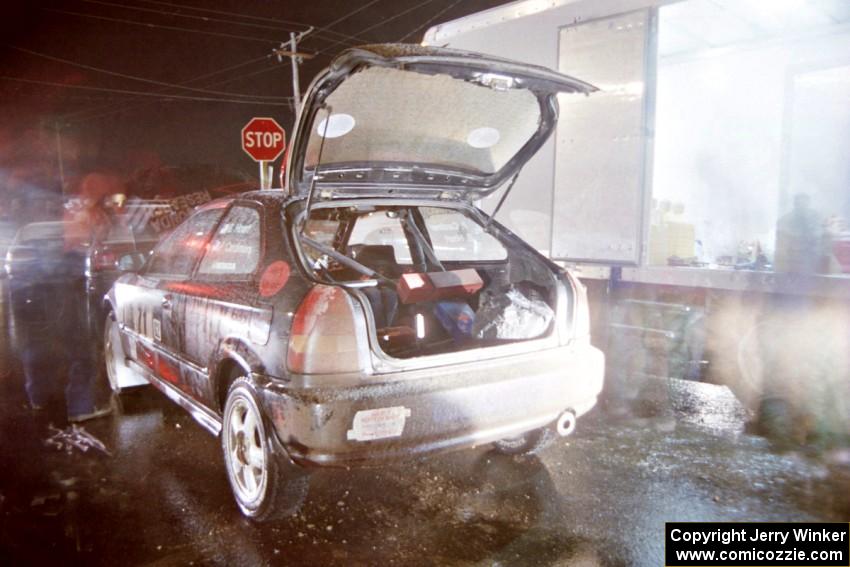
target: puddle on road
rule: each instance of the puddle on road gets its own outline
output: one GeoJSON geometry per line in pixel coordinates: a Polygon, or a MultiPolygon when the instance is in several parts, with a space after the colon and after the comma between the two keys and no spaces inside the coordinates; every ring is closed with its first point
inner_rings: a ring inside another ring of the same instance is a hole
{"type": "Polygon", "coordinates": [[[727,386],[722,386],[697,382],[671,379],[667,385],[671,405],[677,420],[681,423],[688,423],[704,427],[716,433],[730,433],[735,434],[744,432],[747,421],[752,417],[751,412],[742,405],[727,386]]]}
{"type": "Polygon", "coordinates": [[[846,521],[850,514],[850,470],[845,466],[833,466],[828,459],[805,448],[792,451],[779,451],[766,438],[746,433],[747,423],[751,416],[727,387],[701,383],[673,380],[667,385],[671,412],[652,418],[633,418],[609,422],[597,414],[581,434],[570,440],[576,462],[594,470],[603,485],[608,483],[601,477],[608,471],[614,477],[628,471],[631,489],[653,495],[652,508],[689,520],[729,519],[778,521],[796,519],[812,519],[846,521]],[[686,499],[685,503],[674,502],[678,498],[686,499]]]}

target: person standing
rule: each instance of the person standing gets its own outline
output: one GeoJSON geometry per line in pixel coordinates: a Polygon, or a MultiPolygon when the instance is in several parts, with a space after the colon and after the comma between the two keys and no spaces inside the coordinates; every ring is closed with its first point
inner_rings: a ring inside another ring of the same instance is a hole
{"type": "Polygon", "coordinates": [[[801,193],[794,196],[793,210],[777,221],[774,271],[800,274],[814,274],[828,272],[829,242],[823,217],[811,206],[811,197],[801,193]]]}
{"type": "Polygon", "coordinates": [[[74,214],[72,222],[65,223],[61,242],[43,243],[45,257],[51,249],[53,258],[46,273],[39,279],[31,282],[24,301],[16,302],[15,325],[18,345],[25,378],[25,388],[31,407],[37,410],[45,408],[51,400],[60,396],[64,385],[64,399],[68,422],[79,422],[109,414],[111,409],[110,403],[99,403],[97,356],[99,334],[90,316],[86,290],[86,248],[90,244],[93,232],[102,228],[94,220],[98,215],[74,214]]]}

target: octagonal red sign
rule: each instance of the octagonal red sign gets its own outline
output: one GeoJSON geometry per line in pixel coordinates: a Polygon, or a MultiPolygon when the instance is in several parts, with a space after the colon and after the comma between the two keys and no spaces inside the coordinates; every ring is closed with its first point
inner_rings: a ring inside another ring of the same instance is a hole
{"type": "Polygon", "coordinates": [[[285,131],[273,118],[263,117],[255,117],[250,120],[242,130],[241,135],[242,149],[256,161],[273,161],[283,153],[286,145],[286,136],[285,131]]]}

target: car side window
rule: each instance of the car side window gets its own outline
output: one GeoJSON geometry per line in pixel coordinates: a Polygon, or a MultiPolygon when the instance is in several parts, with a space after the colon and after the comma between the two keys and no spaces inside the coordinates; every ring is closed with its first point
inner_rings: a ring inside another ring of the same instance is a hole
{"type": "Polygon", "coordinates": [[[214,235],[198,269],[198,275],[251,275],[256,269],[260,259],[261,236],[260,215],[256,209],[243,206],[234,206],[227,214],[214,235]]]}
{"type": "Polygon", "coordinates": [[[501,261],[507,258],[507,251],[503,245],[480,225],[461,213],[447,208],[421,207],[420,211],[424,219],[429,236],[435,253],[438,259],[445,262],[484,261],[501,261]]]}
{"type": "Polygon", "coordinates": [[[151,257],[146,271],[147,273],[177,276],[188,276],[201,253],[212,231],[222,214],[223,208],[199,211],[181,224],[156,247],[151,257]]]}

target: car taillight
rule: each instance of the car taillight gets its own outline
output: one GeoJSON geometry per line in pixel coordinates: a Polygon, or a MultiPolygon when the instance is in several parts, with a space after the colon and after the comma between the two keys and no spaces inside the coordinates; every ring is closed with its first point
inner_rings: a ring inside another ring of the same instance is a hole
{"type": "Polygon", "coordinates": [[[577,281],[578,292],[575,303],[574,335],[577,339],[585,341],[590,341],[591,335],[589,304],[586,286],[577,281]]]}
{"type": "Polygon", "coordinates": [[[99,250],[95,250],[91,257],[91,268],[93,271],[112,270],[116,269],[118,257],[114,252],[99,250]]]}
{"type": "Polygon", "coordinates": [[[585,342],[590,342],[590,322],[589,305],[586,287],[570,273],[566,271],[563,283],[565,292],[573,295],[571,313],[565,310],[559,313],[560,323],[559,335],[561,344],[565,344],[573,339],[585,342]]]}
{"type": "Polygon", "coordinates": [[[316,285],[308,293],[296,311],[291,328],[287,360],[287,366],[290,372],[298,374],[325,374],[363,372],[368,367],[369,349],[364,317],[359,307],[344,289],[327,285],[316,285]]]}

